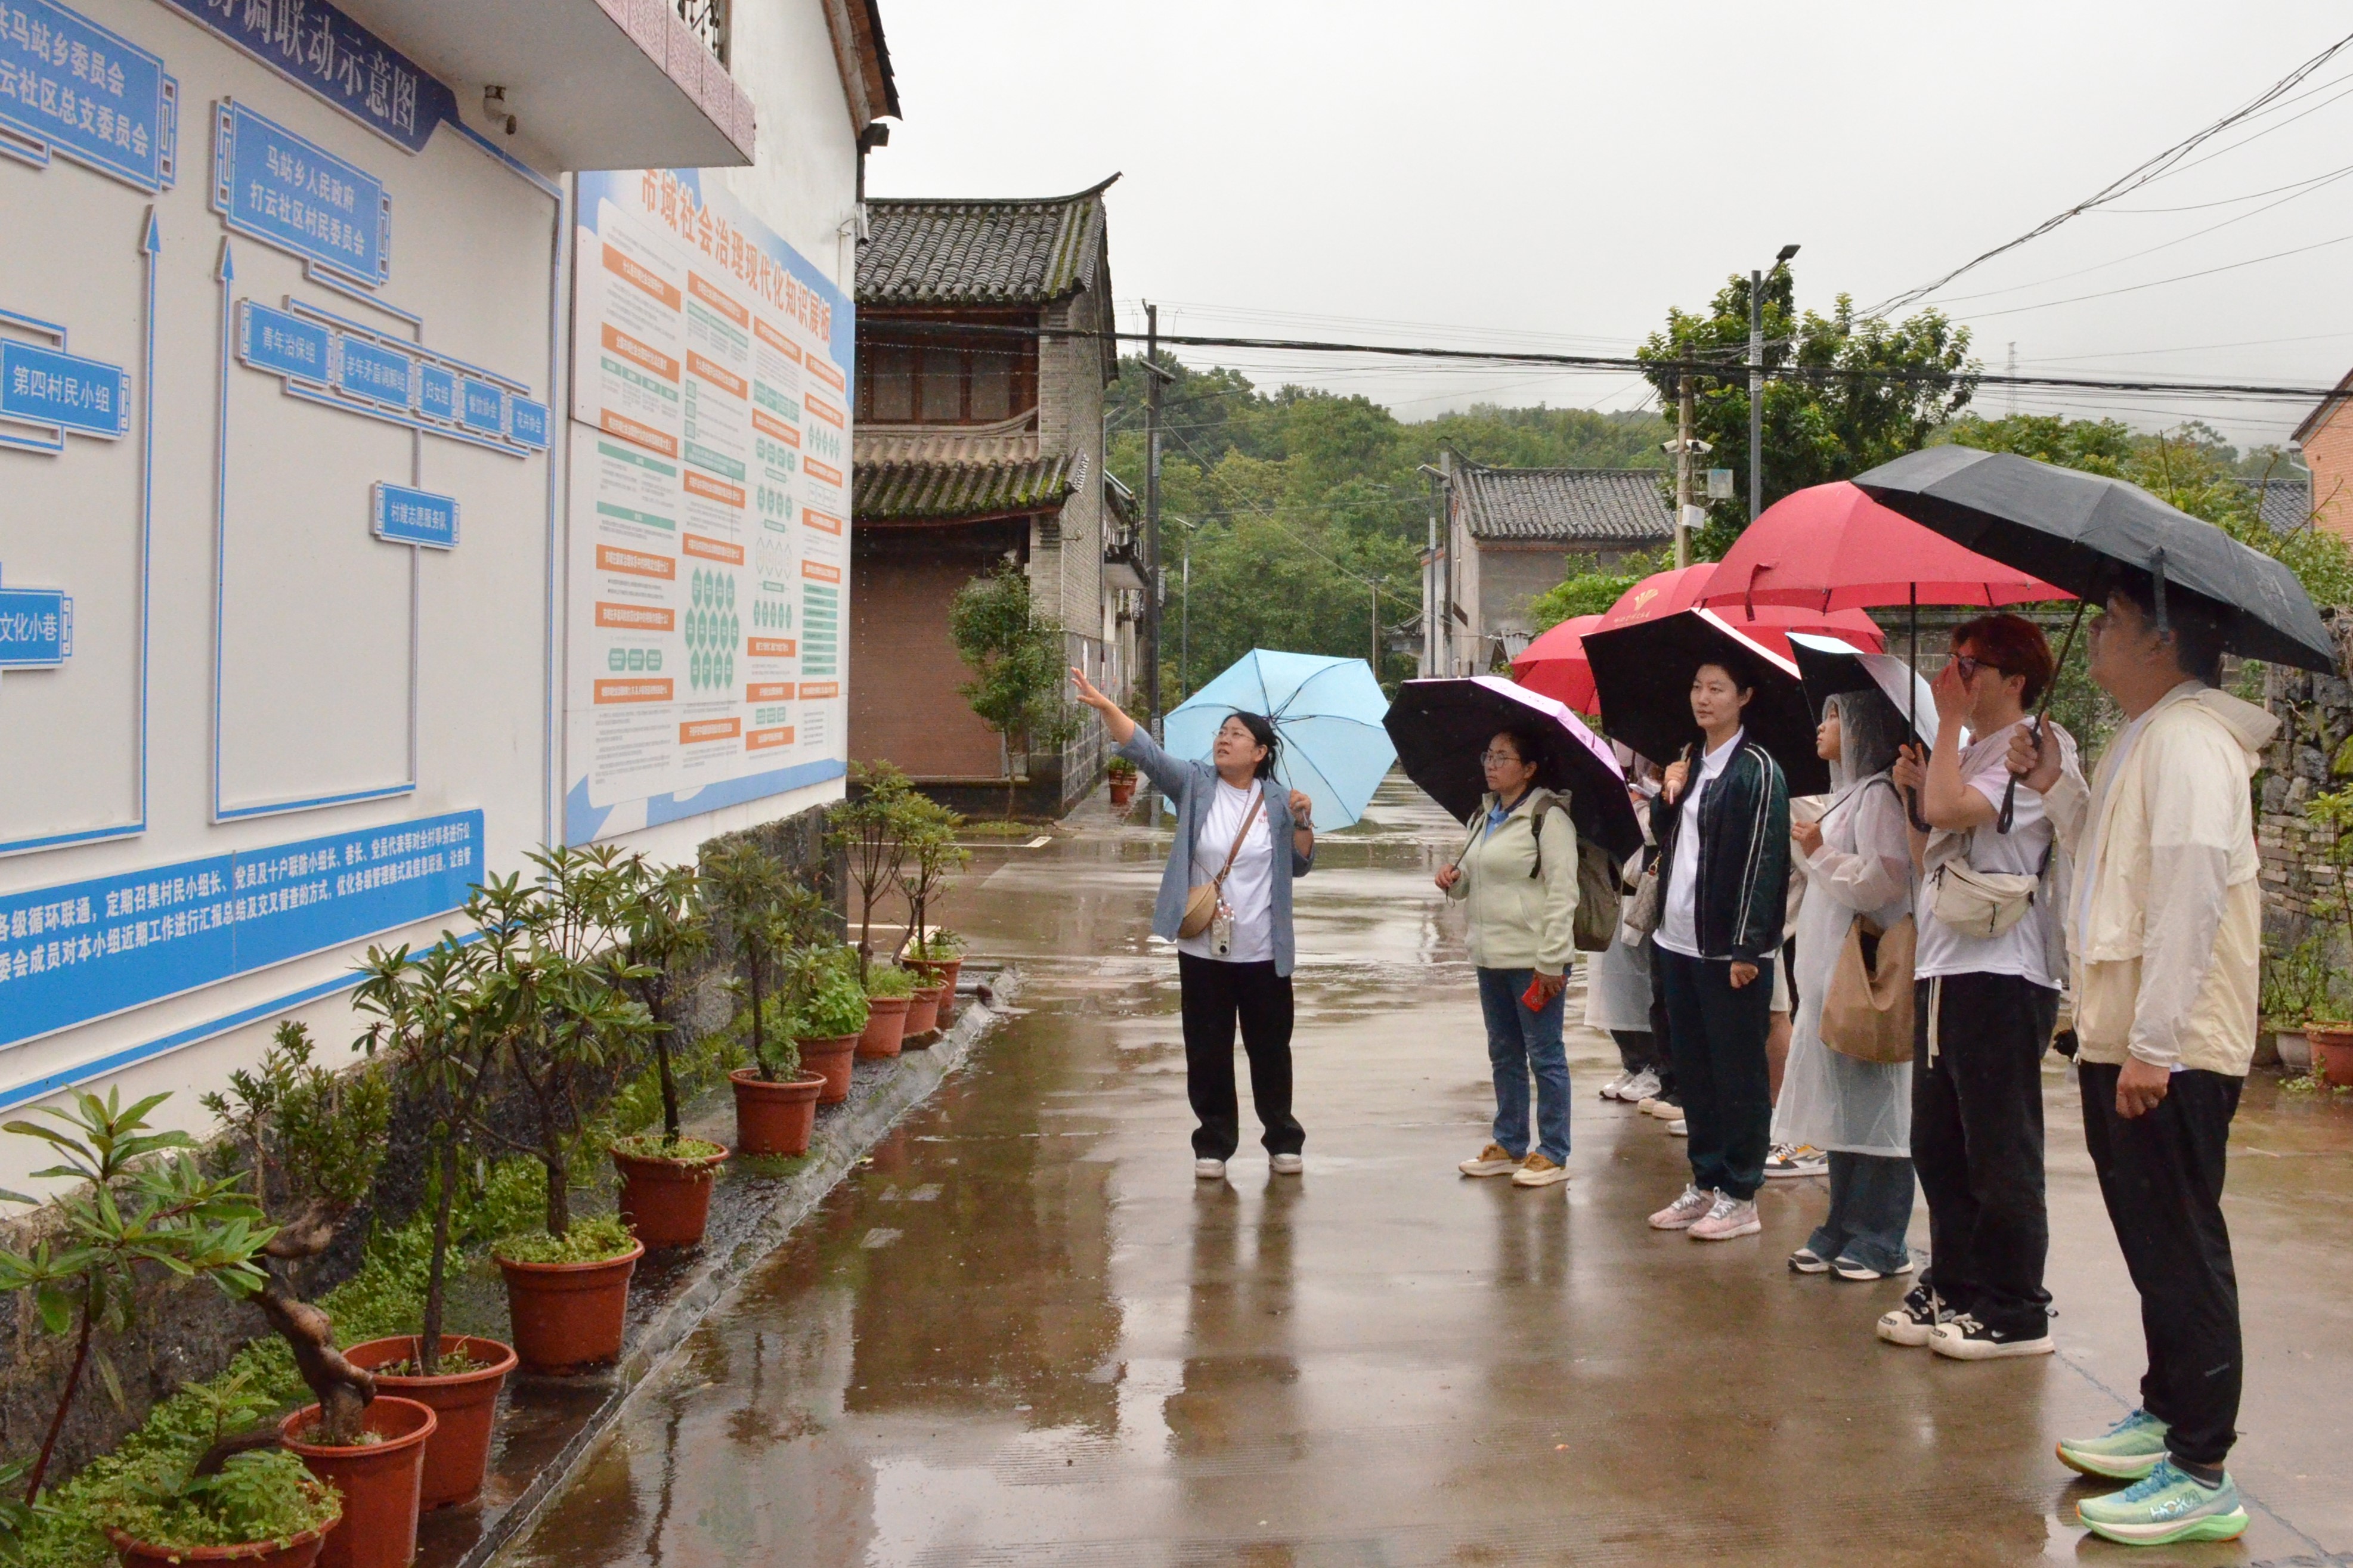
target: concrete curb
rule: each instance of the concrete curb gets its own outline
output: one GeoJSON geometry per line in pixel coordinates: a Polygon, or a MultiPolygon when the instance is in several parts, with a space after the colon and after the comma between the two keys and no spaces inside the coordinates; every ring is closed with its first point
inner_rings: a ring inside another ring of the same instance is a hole
{"type": "MultiPolygon", "coordinates": [[[[580,1469],[640,1384],[679,1349],[715,1306],[775,1250],[907,1112],[926,1100],[1001,1016],[1021,977],[1009,966],[987,978],[993,996],[987,1005],[967,994],[954,1026],[933,1047],[873,1065],[872,1086],[818,1125],[807,1163],[782,1178],[756,1183],[761,1192],[723,1217],[714,1211],[713,1230],[724,1224],[728,1237],[704,1249],[641,1320],[633,1310],[622,1358],[611,1371],[596,1379],[512,1379],[501,1412],[502,1426],[529,1418],[513,1406],[534,1393],[575,1396],[601,1387],[602,1397],[584,1415],[575,1407],[555,1416],[553,1450],[521,1456],[494,1450],[485,1500],[474,1509],[424,1515],[416,1568],[482,1568],[528,1529],[580,1469]],[[522,1459],[533,1479],[509,1500],[492,1503],[500,1470],[522,1459]]],[[[717,1119],[705,1108],[697,1124],[717,1119]]]]}

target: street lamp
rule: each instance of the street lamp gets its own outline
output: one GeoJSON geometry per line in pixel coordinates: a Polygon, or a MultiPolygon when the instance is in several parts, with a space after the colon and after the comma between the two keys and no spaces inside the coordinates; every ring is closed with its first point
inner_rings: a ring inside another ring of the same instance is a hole
{"type": "MultiPolygon", "coordinates": [[[[1762,354],[1761,295],[1765,274],[1752,269],[1749,305],[1748,402],[1749,405],[1749,521],[1754,522],[1762,510],[1762,354]]],[[[1800,249],[1798,244],[1784,245],[1775,258],[1775,269],[1788,263],[1800,249]]]]}

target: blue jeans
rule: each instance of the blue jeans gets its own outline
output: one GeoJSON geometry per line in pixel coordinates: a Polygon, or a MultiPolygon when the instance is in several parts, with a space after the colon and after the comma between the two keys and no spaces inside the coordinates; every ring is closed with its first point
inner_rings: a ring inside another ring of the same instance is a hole
{"type": "Polygon", "coordinates": [[[1833,1151],[1829,1153],[1830,1208],[1828,1217],[1808,1242],[1809,1248],[1829,1262],[1847,1256],[1886,1273],[1899,1268],[1908,1258],[1906,1236],[1914,1205],[1914,1176],[1910,1160],[1899,1157],[1865,1155],[1833,1151]]]}
{"type": "Polygon", "coordinates": [[[1530,1072],[1535,1078],[1538,1132],[1536,1150],[1556,1164],[1566,1164],[1570,1144],[1570,1085],[1562,1033],[1564,993],[1554,996],[1541,1011],[1530,1012],[1521,999],[1534,977],[1534,970],[1479,968],[1477,973],[1497,1103],[1493,1140],[1517,1158],[1529,1151],[1530,1072]]]}

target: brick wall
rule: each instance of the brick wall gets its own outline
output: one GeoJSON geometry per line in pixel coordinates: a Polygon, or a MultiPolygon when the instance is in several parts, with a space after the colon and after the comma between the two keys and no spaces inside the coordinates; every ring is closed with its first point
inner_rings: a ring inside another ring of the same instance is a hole
{"type": "MultiPolygon", "coordinates": [[[[2266,669],[2264,706],[2282,721],[2282,731],[2266,752],[2258,779],[2257,829],[2264,898],[2266,935],[2278,946],[2291,945],[2309,933],[2314,896],[2334,889],[2337,872],[2321,855],[2326,835],[2313,832],[2301,809],[2312,796],[2345,781],[2331,779],[2330,763],[2353,731],[2353,687],[2341,678],[2271,666],[2266,669]]],[[[2340,671],[2353,654],[2353,611],[2323,610],[2337,639],[2340,671]]]]}
{"type": "Polygon", "coordinates": [[[850,687],[849,740],[851,757],[860,761],[890,760],[915,777],[1003,777],[1004,764],[1000,741],[973,713],[955,688],[972,678],[948,635],[948,608],[957,590],[1020,543],[1026,524],[1017,521],[934,528],[860,526],[852,532],[851,661],[860,677],[850,687]]]}
{"type": "Polygon", "coordinates": [[[2303,456],[2312,473],[2314,507],[2321,526],[2341,536],[2353,539],[2353,413],[2340,403],[2319,427],[2303,444],[2303,456]]]}

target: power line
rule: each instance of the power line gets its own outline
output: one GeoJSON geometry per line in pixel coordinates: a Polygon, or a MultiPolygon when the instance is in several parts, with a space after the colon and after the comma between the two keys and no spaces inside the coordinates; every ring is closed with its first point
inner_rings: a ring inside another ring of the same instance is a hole
{"type": "Polygon", "coordinates": [[[2137,291],[2236,269],[2335,246],[2353,240],[2353,233],[2326,240],[2179,275],[2052,300],[1988,311],[1970,312],[1960,319],[1967,321],[1978,321],[2137,291]]]}

